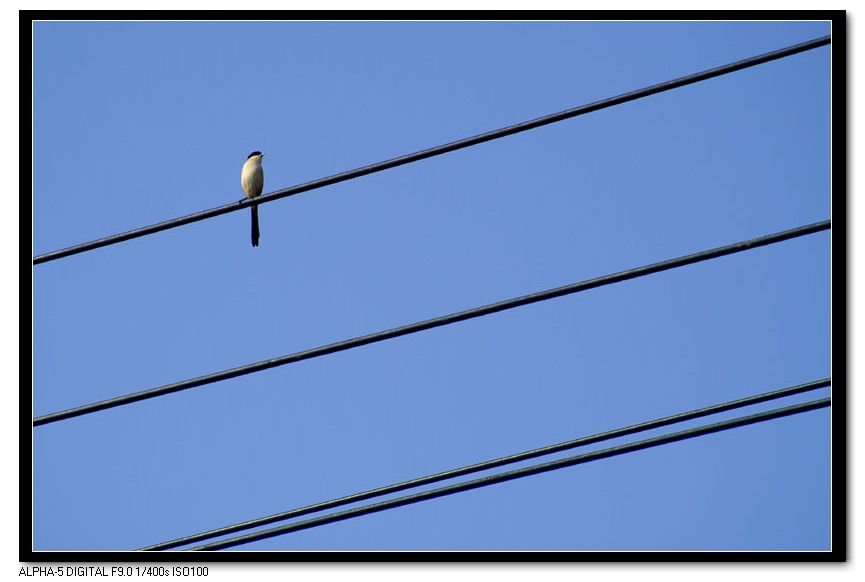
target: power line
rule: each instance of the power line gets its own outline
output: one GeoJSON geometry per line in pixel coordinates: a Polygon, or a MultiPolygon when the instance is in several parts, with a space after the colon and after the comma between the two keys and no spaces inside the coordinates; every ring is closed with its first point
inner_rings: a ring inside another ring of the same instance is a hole
{"type": "MultiPolygon", "coordinates": [[[[828,35],[795,45],[640,89],[627,93],[481,134],[316,180],[257,197],[254,204],[262,204],[283,198],[447,153],[610,107],[783,58],[830,44],[832,37],[828,35]]],[[[242,209],[251,205],[251,200],[242,201],[207,210],[89,242],[39,255],[33,258],[34,265],[62,258],[199,221],[242,209]]]]}
{"type": "Polygon", "coordinates": [[[194,551],[223,549],[353,518],[495,484],[612,457],[709,434],[827,407],[831,405],[831,397],[817,400],[689,429],[674,433],[566,458],[439,488],[339,512],[229,539],[190,548],[194,551]]]}
{"type": "Polygon", "coordinates": [[[773,391],[625,427],[527,451],[374,489],[248,521],[144,547],[142,551],[166,550],[306,515],[454,478],[567,450],[715,414],[830,386],[832,379],[826,378],[821,380],[773,391]]]}
{"type": "Polygon", "coordinates": [[[186,380],[38,417],[32,421],[35,427],[197,387],[241,376],[402,336],[464,321],[498,312],[672,269],[768,245],[830,229],[831,221],[827,220],[784,231],[636,268],[471,309],[343,341],[186,380]]]}

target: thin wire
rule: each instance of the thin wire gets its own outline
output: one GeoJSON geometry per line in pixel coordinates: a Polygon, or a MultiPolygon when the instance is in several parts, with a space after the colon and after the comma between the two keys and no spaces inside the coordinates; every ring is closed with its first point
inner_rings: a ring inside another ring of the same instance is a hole
{"type": "MultiPolygon", "coordinates": [[[[255,204],[263,204],[297,194],[342,182],[479,144],[624,103],[790,56],[830,44],[832,38],[828,35],[795,45],[704,71],[542,117],[377,163],[266,194],[255,199],[255,204]]],[[[39,255],[33,258],[34,265],[62,258],[177,227],[242,209],[253,203],[245,199],[239,202],[230,204],[107,237],[39,255]]]]}
{"type": "Polygon", "coordinates": [[[830,229],[831,221],[827,220],[784,231],[636,268],[471,309],[347,340],[182,381],[38,417],[32,421],[35,427],[197,387],[245,375],[366,345],[487,315],[498,312],[652,274],[772,244],[830,229]]]}
{"type": "Polygon", "coordinates": [[[682,431],[566,458],[439,488],[302,521],[192,548],[189,551],[219,550],[353,518],[495,484],[616,456],[757,423],[827,407],[831,405],[831,397],[817,400],[689,429],[682,431]]]}
{"type": "Polygon", "coordinates": [[[141,551],[165,550],[286,520],[393,493],[426,485],[563,451],[678,423],[830,386],[831,378],[821,380],[773,391],[629,426],[507,456],[374,489],[248,521],[140,548],[141,551]]]}

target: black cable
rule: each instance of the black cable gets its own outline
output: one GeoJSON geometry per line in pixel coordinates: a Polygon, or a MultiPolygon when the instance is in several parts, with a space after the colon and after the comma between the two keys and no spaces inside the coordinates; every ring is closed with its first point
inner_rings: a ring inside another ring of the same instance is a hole
{"type": "Polygon", "coordinates": [[[293,532],[312,528],[365,515],[508,481],[650,448],[735,428],[831,406],[831,397],[710,424],[657,437],[587,453],[439,488],[302,521],[192,548],[191,551],[224,549],[293,532]]]}
{"type": "MultiPolygon", "coordinates": [[[[257,197],[254,204],[261,204],[378,172],[511,135],[645,97],[765,63],[830,44],[832,36],[826,36],[704,71],[542,117],[377,163],[316,180],[257,197]]],[[[188,224],[242,209],[251,205],[250,199],[211,209],[85,243],[35,256],[32,261],[35,265],[188,224]]]]}
{"type": "Polygon", "coordinates": [[[243,366],[70,409],[38,417],[32,421],[35,427],[176,392],[261,371],[275,367],[310,359],[418,332],[467,320],[502,311],[595,288],[760,247],[811,234],[831,228],[831,220],[819,222],[657,263],[632,269],[467,310],[352,339],[347,340],[243,366]]]}
{"type": "Polygon", "coordinates": [[[415,479],[374,489],[248,521],[144,547],[141,551],[165,550],[282,521],[393,493],[458,477],[559,452],[698,418],[830,386],[832,379],[825,379],[752,396],[729,402],[687,412],[539,448],[415,479]]]}

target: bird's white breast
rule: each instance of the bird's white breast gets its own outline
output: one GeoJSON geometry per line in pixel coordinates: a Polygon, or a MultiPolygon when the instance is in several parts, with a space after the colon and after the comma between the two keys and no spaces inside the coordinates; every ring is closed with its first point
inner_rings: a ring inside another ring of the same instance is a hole
{"type": "Polygon", "coordinates": [[[241,177],[241,185],[243,190],[247,197],[257,197],[262,193],[263,185],[263,171],[260,157],[247,159],[243,167],[241,177]]]}

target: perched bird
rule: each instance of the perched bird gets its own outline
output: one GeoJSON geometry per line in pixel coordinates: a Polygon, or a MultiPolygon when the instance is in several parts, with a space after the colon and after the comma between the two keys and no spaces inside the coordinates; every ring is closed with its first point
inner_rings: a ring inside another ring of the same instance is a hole
{"type": "MultiPolygon", "coordinates": [[[[252,199],[262,194],[264,180],[262,164],[263,153],[254,150],[248,157],[242,168],[241,179],[241,186],[247,198],[252,199]]],[[[260,234],[258,216],[258,206],[254,204],[251,208],[251,240],[254,247],[258,247],[260,234]]]]}

